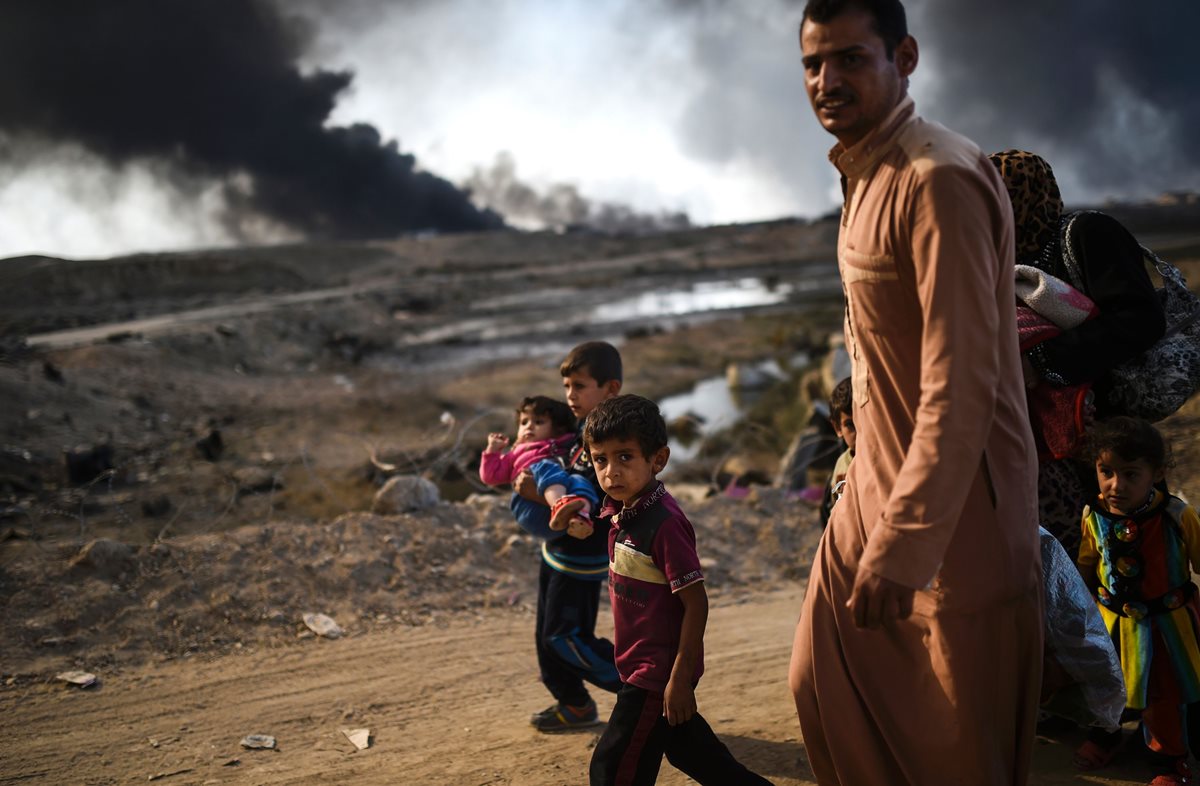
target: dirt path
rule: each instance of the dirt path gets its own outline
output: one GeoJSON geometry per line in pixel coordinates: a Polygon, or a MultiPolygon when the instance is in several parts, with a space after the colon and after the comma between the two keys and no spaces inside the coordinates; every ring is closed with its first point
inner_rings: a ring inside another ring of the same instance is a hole
{"type": "MultiPolygon", "coordinates": [[[[573,784],[586,783],[586,765],[595,737],[591,731],[557,736],[538,735],[526,724],[527,715],[549,702],[538,680],[530,638],[534,620],[527,614],[504,614],[481,623],[453,622],[444,627],[405,628],[340,640],[307,640],[285,648],[197,662],[189,660],[126,670],[85,691],[47,683],[0,692],[0,783],[103,784],[141,782],[158,773],[180,773],[160,780],[172,786],[212,783],[251,784],[347,783],[360,784],[573,784]],[[278,739],[279,752],[241,750],[239,740],[250,733],[272,734],[278,739]],[[370,749],[356,753],[339,728],[370,727],[374,739],[370,749]]],[[[780,784],[809,784],[785,680],[792,629],[802,589],[793,585],[745,604],[715,603],[710,623],[708,670],[699,694],[701,710],[738,756],[780,784]]],[[[666,766],[660,784],[684,784],[689,780],[666,766]]],[[[610,696],[598,696],[603,716],[612,708],[610,696]]],[[[610,629],[612,618],[604,616],[600,625],[610,629]]]]}
{"type": "MultiPolygon", "coordinates": [[[[111,784],[154,781],[175,786],[195,784],[506,784],[532,786],[584,783],[594,732],[554,736],[536,735],[524,719],[547,702],[532,657],[530,615],[505,613],[482,622],[456,620],[441,627],[401,628],[333,641],[314,638],[278,649],[153,665],[102,676],[102,685],[85,691],[47,683],[0,691],[0,783],[111,784]],[[243,735],[267,733],[277,737],[279,751],[246,751],[238,745],[243,735]],[[338,729],[369,727],[373,736],[371,748],[358,753],[338,729]]],[[[780,786],[812,784],[785,682],[793,625],[803,589],[795,584],[742,599],[716,599],[709,621],[707,671],[699,693],[701,710],[737,756],[780,786]]],[[[1147,782],[1144,766],[1135,760],[1101,778],[1079,776],[1069,765],[1070,744],[1039,741],[1033,784],[1101,783],[1121,786],[1147,782]]],[[[659,784],[679,786],[693,782],[664,764],[659,784]]],[[[609,695],[599,696],[602,716],[612,707],[609,695]]],[[[602,629],[611,626],[611,617],[601,616],[602,629]]]]}

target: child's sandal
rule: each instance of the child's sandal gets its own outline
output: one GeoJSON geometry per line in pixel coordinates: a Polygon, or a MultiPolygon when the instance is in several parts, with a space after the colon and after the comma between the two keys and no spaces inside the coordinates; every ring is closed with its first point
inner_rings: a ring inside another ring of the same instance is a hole
{"type": "Polygon", "coordinates": [[[550,530],[561,531],[567,529],[570,521],[580,513],[588,504],[588,499],[578,495],[565,495],[555,502],[551,509],[550,530]]]}
{"type": "Polygon", "coordinates": [[[1077,769],[1087,771],[1099,769],[1108,765],[1124,746],[1127,739],[1122,731],[1106,732],[1097,729],[1092,731],[1084,742],[1074,753],[1073,762],[1077,769]]]}

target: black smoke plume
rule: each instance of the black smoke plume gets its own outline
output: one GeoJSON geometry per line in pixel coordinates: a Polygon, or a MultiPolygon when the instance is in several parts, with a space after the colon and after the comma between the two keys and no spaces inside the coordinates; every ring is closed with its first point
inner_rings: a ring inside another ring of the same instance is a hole
{"type": "Polygon", "coordinates": [[[1022,147],[1044,153],[1058,171],[1068,172],[1087,192],[1126,193],[1137,190],[1196,187],[1200,167],[1200,64],[1193,41],[1200,26],[1200,4],[1192,0],[1158,0],[1141,3],[1124,0],[1008,0],[914,0],[910,5],[910,28],[931,57],[920,67],[934,70],[933,103],[939,120],[969,135],[987,150],[1022,147]]]}
{"type": "Polygon", "coordinates": [[[351,86],[352,74],[318,69],[304,74],[297,64],[311,38],[305,26],[264,0],[11,0],[0,14],[0,134],[42,145],[79,145],[118,166],[141,161],[167,162],[185,179],[223,181],[230,211],[248,210],[315,238],[358,238],[388,236],[410,229],[470,230],[500,226],[501,218],[472,204],[469,195],[444,179],[416,169],[416,161],[369,125],[327,126],[339,93],[351,86]]]}

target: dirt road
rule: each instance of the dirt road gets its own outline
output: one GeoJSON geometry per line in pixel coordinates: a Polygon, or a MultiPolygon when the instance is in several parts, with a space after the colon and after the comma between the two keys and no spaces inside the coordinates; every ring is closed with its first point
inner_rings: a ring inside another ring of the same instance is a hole
{"type": "MultiPolygon", "coordinates": [[[[161,773],[179,773],[158,779],[171,786],[190,784],[584,784],[594,732],[541,736],[528,726],[527,716],[549,702],[538,680],[531,639],[533,620],[528,614],[504,613],[480,623],[458,621],[442,627],[404,628],[340,640],[310,639],[282,649],[198,661],[189,659],[101,675],[102,685],[84,691],[54,683],[0,691],[0,783],[103,784],[142,782],[161,773]],[[276,736],[278,752],[242,750],[238,741],[253,732],[276,736]],[[357,753],[339,728],[370,728],[371,748],[357,753]]],[[[714,603],[708,642],[708,669],[699,693],[701,710],[737,755],[779,784],[809,783],[786,685],[786,665],[801,588],[793,585],[743,604],[714,603]]],[[[667,765],[659,783],[680,784],[690,782],[667,765]]],[[[612,706],[610,695],[597,696],[604,716],[612,706]]],[[[604,616],[600,624],[610,630],[612,618],[604,616]]]]}
{"type": "MultiPolygon", "coordinates": [[[[596,737],[593,731],[555,736],[538,735],[526,724],[526,715],[548,703],[533,662],[530,615],[506,612],[481,622],[461,620],[419,628],[406,627],[339,640],[309,639],[277,649],[199,660],[183,660],[104,674],[100,686],[85,690],[44,683],[0,691],[0,784],[112,784],[154,781],[175,786],[198,784],[418,784],[549,786],[586,783],[586,765],[596,737]],[[239,740],[256,732],[275,736],[279,751],[242,750],[239,740]],[[370,728],[371,747],[357,753],[341,728],[370,728]]],[[[786,666],[803,586],[791,584],[764,594],[715,600],[710,618],[706,674],[699,692],[700,709],[737,756],[780,786],[813,783],[786,687],[786,666]]],[[[1033,784],[1138,784],[1149,779],[1141,762],[1132,761],[1101,778],[1080,776],[1069,766],[1070,744],[1039,740],[1033,784]]],[[[665,764],[658,783],[677,786],[693,782],[665,764]]],[[[611,697],[600,695],[602,716],[611,708],[611,697]]],[[[612,618],[601,616],[601,628],[610,628],[612,618]]]]}

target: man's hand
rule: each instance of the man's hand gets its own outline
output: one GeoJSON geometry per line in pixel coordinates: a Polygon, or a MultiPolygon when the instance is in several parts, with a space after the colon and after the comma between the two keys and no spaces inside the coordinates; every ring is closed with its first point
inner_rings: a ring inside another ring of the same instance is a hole
{"type": "Polygon", "coordinates": [[[860,628],[875,629],[892,621],[905,619],[912,613],[915,591],[872,572],[860,566],[857,572],[852,594],[845,606],[853,612],[855,625],[860,628]]]}
{"type": "Polygon", "coordinates": [[[513,491],[525,499],[545,505],[545,501],[542,495],[538,493],[536,482],[531,472],[527,470],[523,470],[514,478],[512,486],[513,491]]]}
{"type": "Polygon", "coordinates": [[[697,711],[697,705],[693,686],[688,681],[671,679],[668,683],[664,695],[664,706],[663,713],[671,726],[679,725],[691,719],[697,711]]]}

